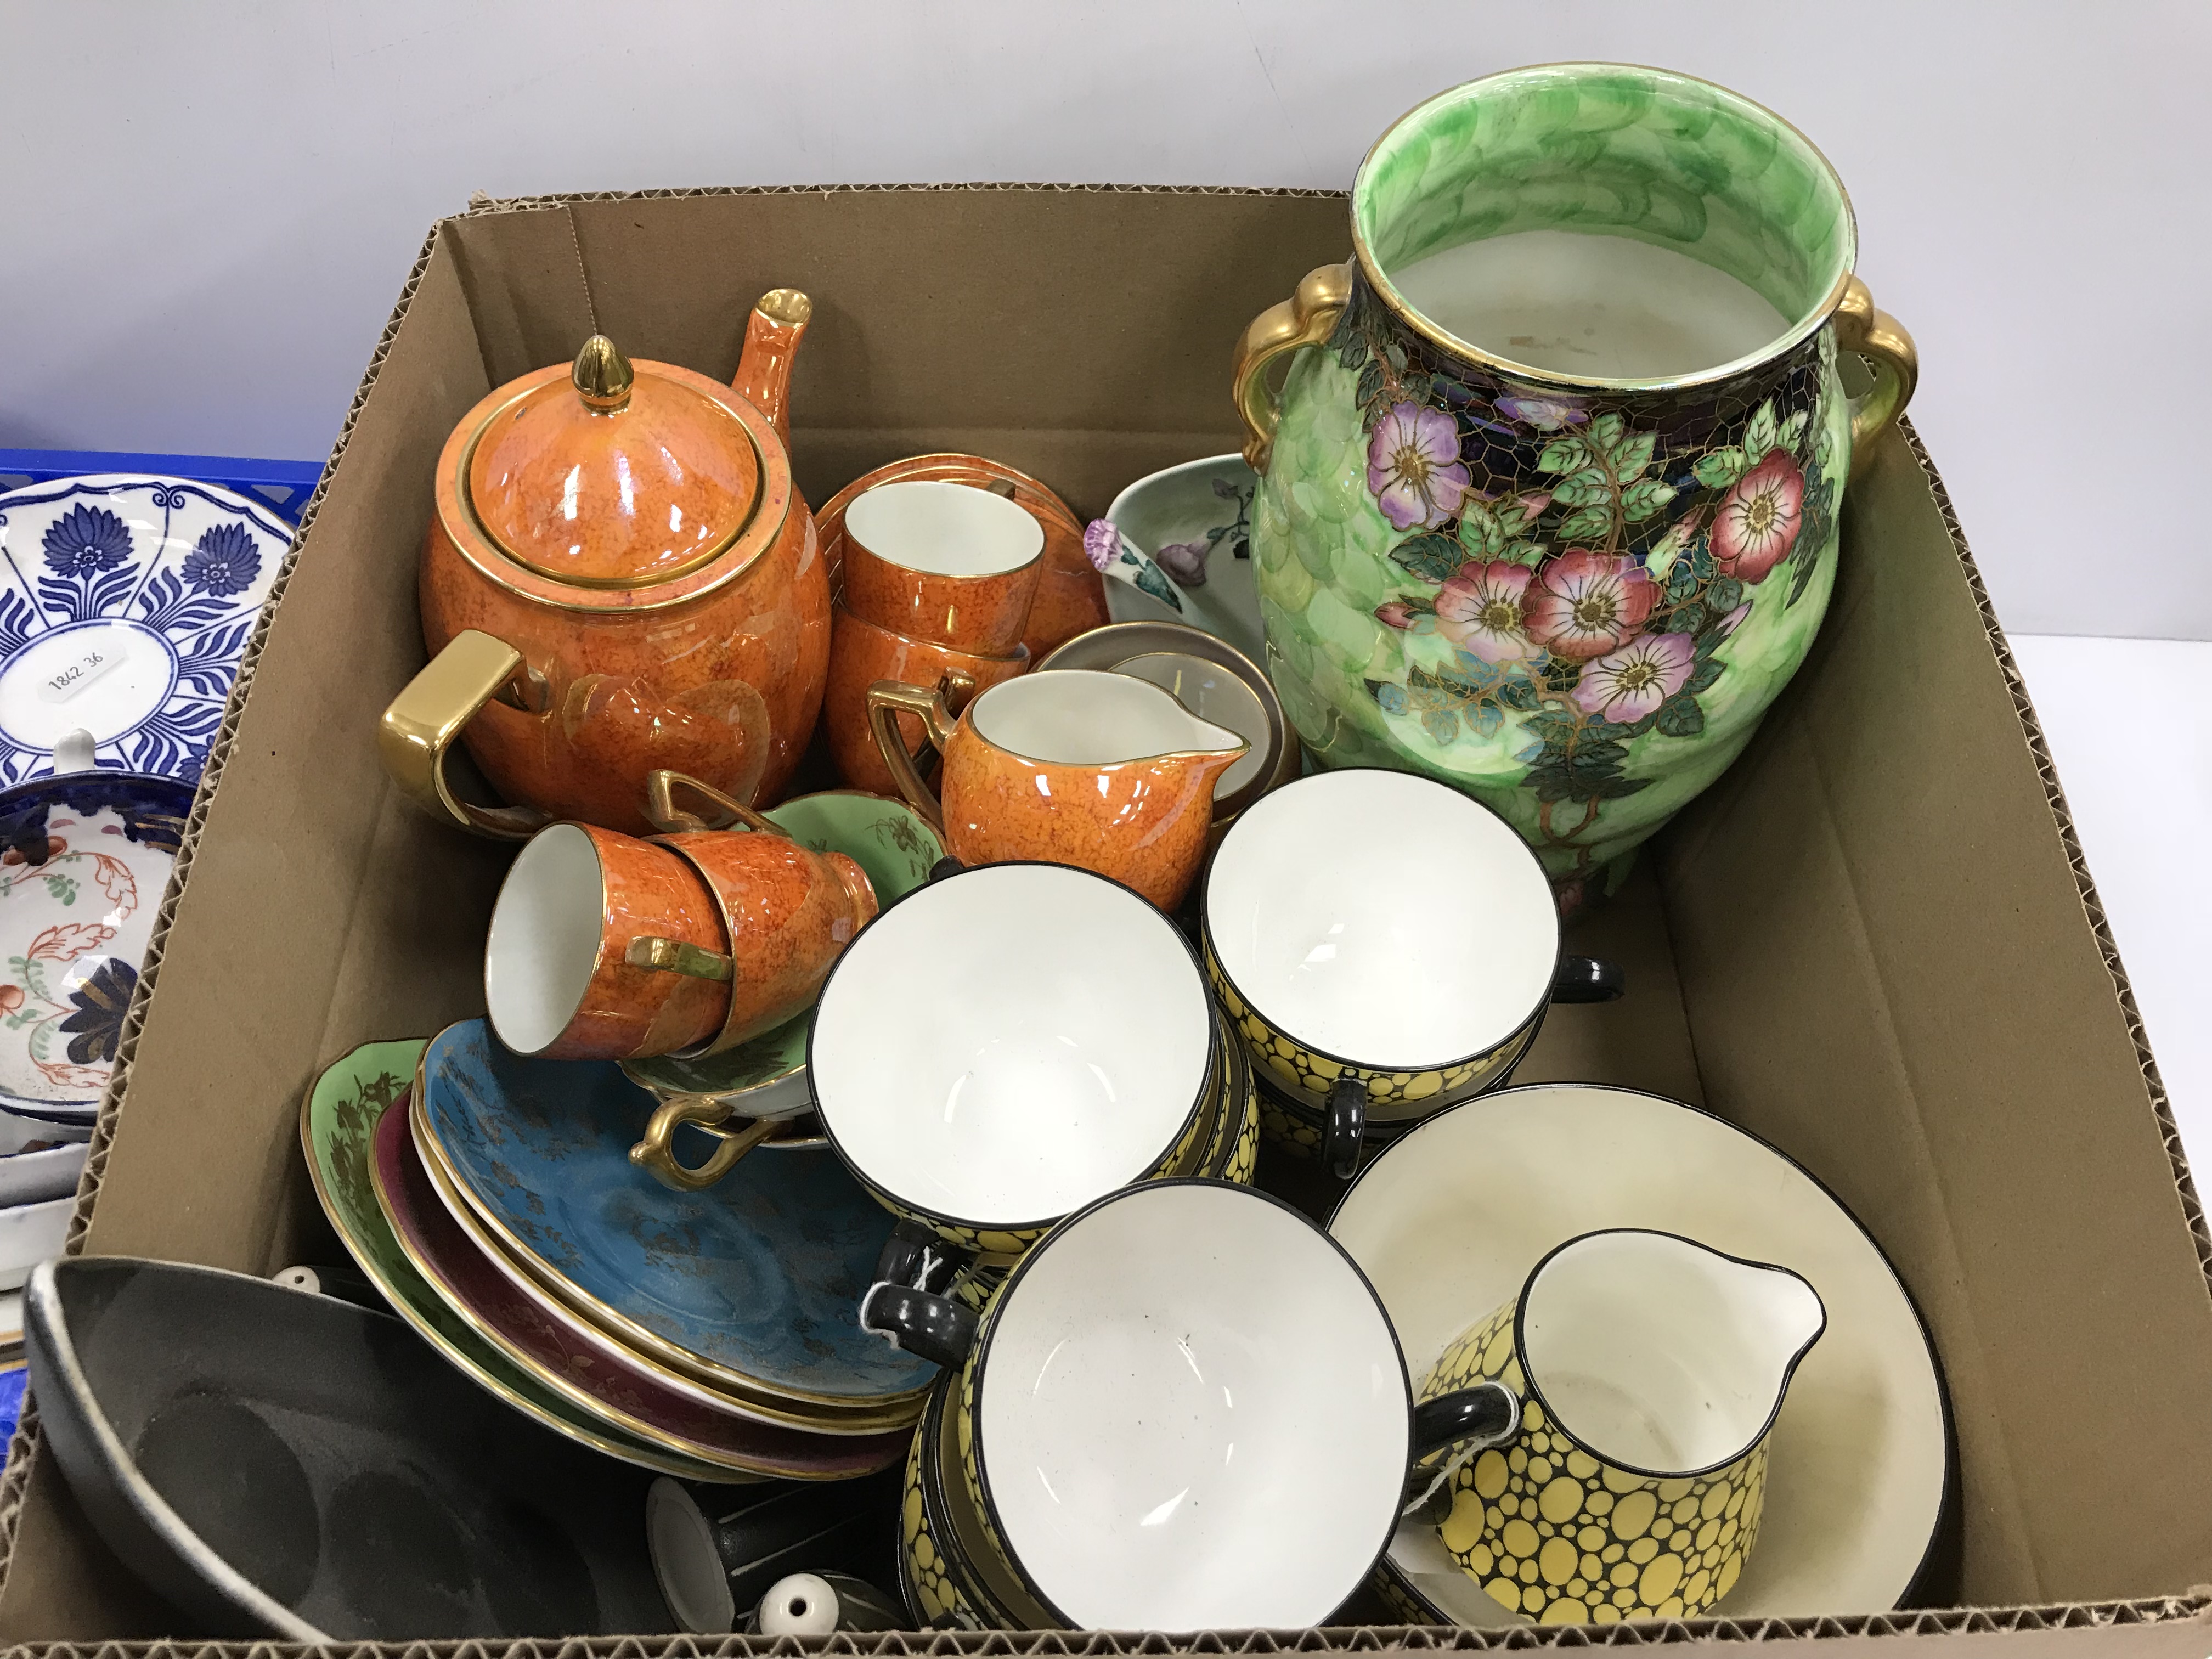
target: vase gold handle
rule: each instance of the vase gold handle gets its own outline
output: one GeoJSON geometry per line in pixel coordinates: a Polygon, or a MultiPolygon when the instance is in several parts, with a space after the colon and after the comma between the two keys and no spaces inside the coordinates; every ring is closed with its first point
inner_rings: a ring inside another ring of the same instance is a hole
{"type": "Polygon", "coordinates": [[[548,814],[526,807],[489,808],[462,800],[453,793],[446,776],[447,753],[471,720],[495,698],[527,714],[544,714],[550,705],[547,683],[515,647],[487,633],[468,629],[456,634],[389,705],[379,723],[379,751],[386,770],[410,803],[470,832],[497,839],[524,840],[551,821],[548,814]]]}
{"type": "Polygon", "coordinates": [[[689,1094],[672,1097],[653,1112],[641,1139],[629,1149],[629,1160],[671,1190],[692,1193],[709,1188],[724,1177],[749,1152],[770,1137],[781,1125],[779,1120],[757,1119],[732,1132],[719,1128],[732,1115],[729,1103],[708,1095],[689,1094]],[[687,1122],[715,1135],[722,1143],[701,1165],[686,1166],[675,1158],[672,1144],[676,1129],[687,1122]]]}
{"type": "Polygon", "coordinates": [[[1918,367],[1917,349],[1910,334],[1893,317],[1877,308],[1865,283],[1854,275],[1847,278],[1844,293],[1833,315],[1838,349],[1856,353],[1867,362],[1875,379],[1872,389],[1850,401],[1851,474],[1855,477],[1863,468],[1872,442],[1903,413],[1917,386],[1918,367]]]}
{"type": "Polygon", "coordinates": [[[741,827],[750,831],[788,838],[781,826],[728,793],[684,773],[658,768],[647,775],[645,817],[660,834],[695,833],[741,827]],[[696,797],[715,810],[715,818],[678,806],[675,798],[678,792],[696,797]]]}
{"type": "Polygon", "coordinates": [[[1255,318],[1237,343],[1232,365],[1232,393],[1246,433],[1243,457],[1255,471],[1265,472],[1279,418],[1279,404],[1267,382],[1267,369],[1276,357],[1300,348],[1321,344],[1332,334],[1352,293],[1352,265],[1349,262],[1316,268],[1301,281],[1291,299],[1271,307],[1255,318]]]}

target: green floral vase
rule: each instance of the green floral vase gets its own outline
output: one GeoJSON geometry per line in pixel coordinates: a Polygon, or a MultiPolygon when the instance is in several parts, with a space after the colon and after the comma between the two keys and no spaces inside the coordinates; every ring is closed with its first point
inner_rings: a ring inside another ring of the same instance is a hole
{"type": "Polygon", "coordinates": [[[1287,713],[1318,763],[1410,769],[1462,787],[1506,817],[1538,848],[1567,908],[1626,872],[1630,854],[1732,762],[1807,653],[1832,592],[1840,495],[1855,454],[1905,406],[1917,372],[1911,343],[1852,276],[1856,229],[1841,181],[1808,141],[1773,114],[1722,88],[1660,70],[1586,64],[1521,70],[1458,87],[1415,108],[1383,136],[1364,161],[1352,195],[1352,261],[1317,270],[1249,329],[1237,352],[1236,395],[1261,481],[1250,530],[1271,670],[1287,713]],[[1778,337],[1715,367],[1653,379],[1601,378],[1525,365],[1466,343],[1413,305],[1393,280],[1419,262],[1476,241],[1533,231],[1608,236],[1685,256],[1744,285],[1779,314],[1778,337]],[[1851,398],[1838,377],[1838,352],[1857,352],[1874,372],[1871,391],[1851,398]],[[1269,364],[1290,354],[1279,394],[1267,391],[1269,364]]]}

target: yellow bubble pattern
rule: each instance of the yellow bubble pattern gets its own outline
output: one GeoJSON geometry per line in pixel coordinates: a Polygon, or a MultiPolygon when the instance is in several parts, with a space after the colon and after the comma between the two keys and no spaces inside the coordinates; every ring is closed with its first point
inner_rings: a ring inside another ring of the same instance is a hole
{"type": "Polygon", "coordinates": [[[974,1610],[958,1589],[927,1516],[922,1489],[921,1462],[924,1433],[918,1429],[908,1455],[901,1506],[902,1528],[901,1589],[910,1608],[925,1626],[949,1617],[967,1629],[980,1625],[974,1610]]]}
{"type": "MultiPolygon", "coordinates": [[[[1506,1072],[1534,1037],[1534,1021],[1492,1050],[1451,1066],[1419,1072],[1383,1072],[1349,1066],[1309,1051],[1246,1005],[1218,964],[1208,939],[1204,942],[1205,966],[1218,1002],[1245,1042],[1255,1066],[1262,1066],[1279,1085],[1298,1091],[1321,1105],[1340,1078],[1352,1077],[1364,1085],[1370,1103],[1422,1103],[1438,1109],[1480,1092],[1506,1072]]],[[[1291,1115],[1274,1110],[1264,1122],[1272,1139],[1283,1135],[1296,1152],[1301,1140],[1291,1115]]],[[[1303,1141],[1307,1157],[1318,1144],[1318,1134],[1310,1131],[1303,1141]]]]}
{"type": "Polygon", "coordinates": [[[1449,1344],[1421,1384],[1422,1400],[1490,1379],[1501,1381],[1525,1398],[1522,1426],[1513,1443],[1482,1452],[1455,1474],[1453,1504],[1439,1530],[1444,1546],[1499,1606],[1541,1623],[1612,1623],[1626,1619],[1693,1617],[1711,1607],[1733,1588],[1758,1534],[1767,1461],[1764,1440],[1738,1461],[1707,1475],[1661,1480],[1607,1464],[1548,1420],[1540,1402],[1526,1399],[1526,1381],[1514,1341],[1515,1303],[1510,1303],[1449,1344]]]}

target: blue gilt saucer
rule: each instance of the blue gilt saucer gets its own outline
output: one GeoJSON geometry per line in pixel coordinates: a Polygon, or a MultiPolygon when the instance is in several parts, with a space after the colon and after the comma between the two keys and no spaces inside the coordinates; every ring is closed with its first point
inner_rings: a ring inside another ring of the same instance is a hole
{"type": "Polygon", "coordinates": [[[744,1160],[711,1189],[673,1193],[628,1160],[628,1149],[655,1101],[612,1064],[525,1059],[505,1050],[480,1018],[447,1027],[425,1050],[418,1076],[433,1158],[497,1240],[544,1287],[621,1342],[708,1383],[848,1410],[921,1399],[937,1369],[861,1331],[855,1313],[894,1219],[861,1190],[828,1148],[744,1160]]]}
{"type": "Polygon", "coordinates": [[[240,662],[291,539],[289,526],[252,501],[216,486],[166,477],[106,474],[43,483],[0,495],[0,787],[45,773],[56,739],[75,728],[91,732],[100,767],[196,781],[220,724],[240,662]]]}
{"type": "Polygon", "coordinates": [[[192,785],[173,779],[94,769],[39,779],[0,790],[0,1107],[17,1115],[76,1127],[94,1119],[120,1040],[123,1023],[193,799],[192,785]]]}

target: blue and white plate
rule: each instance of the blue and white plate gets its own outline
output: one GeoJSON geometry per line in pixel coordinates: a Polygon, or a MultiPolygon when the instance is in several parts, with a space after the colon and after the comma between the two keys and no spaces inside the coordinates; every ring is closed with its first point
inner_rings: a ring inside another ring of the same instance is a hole
{"type": "Polygon", "coordinates": [[[46,773],[56,739],[75,728],[92,732],[100,767],[197,781],[252,629],[291,540],[290,527],[258,504],[218,486],[161,476],[103,474],[35,484],[0,495],[0,787],[46,773]]]}

